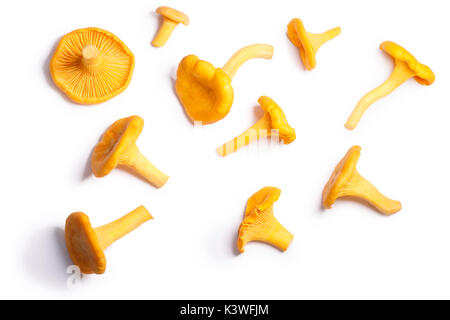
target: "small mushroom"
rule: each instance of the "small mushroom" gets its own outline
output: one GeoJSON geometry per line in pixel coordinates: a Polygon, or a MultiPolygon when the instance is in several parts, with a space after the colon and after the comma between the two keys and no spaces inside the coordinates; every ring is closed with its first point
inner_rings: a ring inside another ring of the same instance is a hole
{"type": "Polygon", "coordinates": [[[265,137],[278,136],[280,140],[287,144],[289,144],[296,139],[296,135],[295,130],[288,123],[285,115],[281,107],[270,98],[266,96],[262,96],[257,100],[264,111],[264,115],[255,124],[238,136],[219,147],[216,150],[219,155],[223,157],[238,150],[254,141],[265,137]]]}
{"type": "Polygon", "coordinates": [[[188,116],[192,121],[204,124],[210,124],[222,119],[227,115],[232,105],[234,97],[234,93],[231,84],[232,79],[241,65],[250,59],[257,58],[271,59],[273,54],[273,47],[265,44],[255,44],[243,48],[236,52],[222,68],[215,68],[211,63],[201,60],[195,55],[189,55],[183,58],[178,67],[176,85],[176,92],[188,116]]]}
{"type": "Polygon", "coordinates": [[[87,28],[77,30],[65,35],[58,44],[50,63],[50,73],[55,84],[74,102],[82,104],[95,104],[107,101],[125,90],[129,84],[133,73],[135,62],[134,56],[125,44],[113,34],[99,28],[87,28]]]}
{"type": "Polygon", "coordinates": [[[316,58],[315,56],[319,48],[325,43],[339,35],[341,31],[341,27],[337,27],[320,34],[314,34],[307,31],[306,30],[301,20],[297,18],[293,18],[290,22],[287,27],[287,34],[289,39],[295,46],[299,48],[301,58],[304,65],[307,70],[313,70],[316,66],[316,58]]]}
{"type": "Polygon", "coordinates": [[[273,203],[278,200],[281,192],[281,190],[275,187],[266,187],[253,194],[248,200],[244,219],[239,228],[237,244],[238,249],[242,254],[244,251],[244,247],[248,242],[255,241],[261,241],[272,245],[283,251],[286,251],[293,239],[293,235],[280,224],[273,214],[273,203]]]}
{"type": "Polygon", "coordinates": [[[402,84],[411,78],[414,77],[417,82],[423,85],[431,85],[435,79],[435,75],[429,67],[418,62],[414,56],[402,47],[395,43],[390,41],[381,43],[380,48],[389,54],[394,60],[395,66],[389,78],[382,84],[362,97],[344,125],[349,130],[354,129],[357,125],[365,112],[373,103],[389,94],[402,84]]]}
{"type": "Polygon", "coordinates": [[[166,42],[177,25],[181,23],[187,26],[189,23],[189,19],[187,15],[182,12],[166,6],[161,6],[156,9],[156,13],[160,14],[163,20],[162,24],[154,38],[152,42],[153,46],[158,47],[162,47],[166,42]]]}
{"type": "Polygon", "coordinates": [[[324,188],[322,196],[323,206],[328,209],[330,209],[338,197],[353,197],[362,199],[368,202],[381,212],[387,215],[391,215],[401,210],[401,202],[389,199],[378,191],[377,188],[359,174],[356,168],[356,165],[360,156],[361,146],[354,146],[348,150],[348,151],[344,158],[340,161],[334,170],[333,173],[324,188]]]}
{"type": "Polygon", "coordinates": [[[126,168],[142,177],[156,187],[162,187],[167,181],[169,177],[163,173],[158,169],[141,153],[135,143],[143,129],[144,121],[140,116],[132,116],[126,118],[120,119],[115,122],[108,128],[100,141],[94,149],[91,162],[92,171],[96,177],[103,177],[110,173],[116,166],[121,166],[126,168]]]}
{"type": "Polygon", "coordinates": [[[104,250],[114,242],[132,231],[147,221],[153,218],[144,206],[140,206],[124,216],[108,224],[96,228],[92,228],[89,218],[84,212],[75,212],[69,215],[66,220],[65,229],[65,236],[66,246],[73,263],[79,267],[82,273],[89,274],[95,273],[98,274],[104,274],[106,267],[106,259],[104,255],[104,250]]]}

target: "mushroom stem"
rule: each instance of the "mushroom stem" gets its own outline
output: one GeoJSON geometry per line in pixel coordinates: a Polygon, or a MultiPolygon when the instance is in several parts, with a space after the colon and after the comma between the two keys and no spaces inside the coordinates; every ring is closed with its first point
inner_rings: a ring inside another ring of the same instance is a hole
{"type": "Polygon", "coordinates": [[[252,142],[261,138],[270,136],[272,132],[271,131],[271,120],[269,115],[266,112],[263,117],[259,120],[252,126],[238,136],[222,145],[216,149],[217,155],[224,157],[231,153],[235,152],[241,148],[248,145],[252,142]]]}
{"type": "Polygon", "coordinates": [[[414,72],[410,69],[406,63],[400,61],[395,63],[395,67],[392,73],[388,79],[382,84],[365,95],[361,99],[356,106],[344,126],[349,130],[353,130],[357,125],[365,112],[373,103],[389,94],[406,81],[414,76],[414,72]]]}
{"type": "Polygon", "coordinates": [[[96,46],[92,45],[87,45],[89,46],[85,46],[82,50],[82,64],[88,68],[95,67],[100,61],[100,57],[99,52],[96,46]]]}
{"type": "Polygon", "coordinates": [[[242,64],[251,59],[258,58],[271,59],[273,55],[273,46],[265,44],[254,44],[245,47],[236,52],[228,61],[223,67],[222,69],[226,72],[228,76],[232,79],[242,64]]]}
{"type": "Polygon", "coordinates": [[[163,47],[166,42],[175,28],[179,23],[175,21],[165,17],[163,17],[163,20],[161,25],[159,29],[152,42],[152,45],[156,47],[163,47]]]}
{"type": "Polygon", "coordinates": [[[138,147],[134,144],[128,148],[126,152],[121,156],[119,163],[124,166],[128,168],[137,174],[144,178],[153,185],[158,188],[162,187],[167,181],[169,177],[163,173],[157,168],[139,151],[138,147]]]}
{"type": "Polygon", "coordinates": [[[269,243],[283,251],[286,251],[292,241],[294,236],[279,222],[276,218],[272,217],[270,223],[271,227],[270,231],[266,234],[262,234],[261,239],[257,239],[269,243]]]}
{"type": "Polygon", "coordinates": [[[132,231],[141,225],[145,222],[153,218],[151,214],[147,210],[144,206],[140,206],[129,213],[118,219],[110,223],[100,227],[94,229],[101,247],[103,251],[108,247],[114,242],[132,231]]]}
{"type": "Polygon", "coordinates": [[[341,27],[336,27],[334,28],[329,30],[325,32],[318,34],[307,32],[308,37],[315,52],[325,43],[329,41],[339,35],[341,31],[341,27]]]}
{"type": "Polygon", "coordinates": [[[344,194],[341,196],[347,196],[361,198],[367,201],[378,209],[378,210],[387,215],[393,214],[401,210],[401,203],[398,201],[390,199],[385,196],[371,183],[355,171],[344,190],[344,194]]]}

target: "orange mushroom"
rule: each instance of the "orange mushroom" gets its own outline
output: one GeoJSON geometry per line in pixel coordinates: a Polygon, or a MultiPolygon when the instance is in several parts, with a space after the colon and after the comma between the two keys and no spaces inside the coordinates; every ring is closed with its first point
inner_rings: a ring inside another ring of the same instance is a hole
{"type": "Polygon", "coordinates": [[[313,70],[316,66],[316,54],[319,48],[325,43],[339,35],[341,31],[341,27],[337,27],[320,34],[314,34],[307,31],[306,30],[301,20],[297,18],[293,18],[290,22],[287,27],[287,35],[290,40],[299,50],[302,61],[304,65],[307,70],[313,70]]]}
{"type": "Polygon", "coordinates": [[[380,48],[389,54],[394,60],[395,66],[389,78],[381,85],[368,93],[364,96],[360,100],[345,124],[345,127],[350,130],[354,129],[357,125],[365,112],[373,103],[389,94],[406,81],[414,77],[417,82],[423,85],[431,85],[435,80],[435,75],[429,67],[418,62],[414,56],[402,47],[395,43],[390,41],[381,43],[380,48]]]}
{"type": "Polygon", "coordinates": [[[285,115],[281,107],[270,98],[266,96],[261,96],[258,101],[265,114],[255,124],[238,136],[219,147],[216,150],[219,155],[223,157],[238,150],[254,141],[265,137],[278,136],[280,140],[287,144],[289,144],[296,139],[296,135],[295,130],[288,123],[285,115]]]}
{"type": "Polygon", "coordinates": [[[163,173],[158,169],[141,153],[135,143],[143,129],[144,121],[140,116],[132,116],[126,118],[120,119],[113,123],[107,130],[100,141],[94,149],[91,162],[91,167],[93,172],[96,177],[103,177],[110,173],[116,166],[121,166],[126,168],[142,177],[156,187],[162,187],[167,181],[169,177],[163,173]]]}
{"type": "Polygon", "coordinates": [[[50,63],[50,73],[57,87],[61,89],[70,99],[77,103],[84,104],[95,104],[107,101],[125,90],[129,84],[133,73],[135,62],[134,56],[125,44],[113,34],[99,28],[87,28],[77,30],[65,35],[58,44],[50,63]]]}
{"type": "Polygon", "coordinates": [[[166,6],[162,6],[157,8],[156,13],[160,14],[163,20],[160,28],[154,38],[152,42],[153,46],[158,47],[162,47],[166,42],[177,25],[181,23],[187,26],[189,23],[189,19],[187,15],[182,12],[166,6]]]}
{"type": "Polygon", "coordinates": [[[88,216],[82,212],[74,212],[66,219],[65,230],[65,234],[66,246],[73,263],[79,267],[81,272],[87,274],[104,274],[106,267],[106,259],[104,255],[104,250],[114,242],[132,231],[145,222],[153,218],[144,206],[140,206],[124,216],[106,225],[93,229],[88,216]]]}
{"type": "Polygon", "coordinates": [[[242,254],[244,251],[244,246],[251,241],[261,241],[272,245],[283,251],[286,251],[293,239],[293,235],[280,224],[273,214],[273,203],[278,200],[281,192],[281,190],[275,187],[265,187],[254,194],[249,198],[245,212],[245,216],[239,228],[237,244],[238,249],[242,254]]]}
{"type": "Polygon", "coordinates": [[[231,82],[234,76],[241,65],[250,59],[257,58],[271,59],[273,54],[273,46],[262,44],[255,44],[243,48],[236,52],[224,66],[223,68],[215,68],[211,63],[201,60],[196,55],[189,55],[183,58],[178,67],[176,85],[176,92],[188,116],[192,121],[204,124],[210,124],[222,119],[228,114],[234,99],[234,94],[231,82]]]}
{"type": "Polygon", "coordinates": [[[398,201],[389,199],[378,191],[376,187],[360,175],[356,168],[356,165],[360,156],[361,146],[354,146],[349,149],[344,158],[338,163],[331,176],[324,188],[322,196],[322,201],[325,208],[330,209],[336,200],[341,197],[354,197],[362,199],[368,202],[381,212],[388,215],[398,212],[401,208],[401,203],[398,201]]]}

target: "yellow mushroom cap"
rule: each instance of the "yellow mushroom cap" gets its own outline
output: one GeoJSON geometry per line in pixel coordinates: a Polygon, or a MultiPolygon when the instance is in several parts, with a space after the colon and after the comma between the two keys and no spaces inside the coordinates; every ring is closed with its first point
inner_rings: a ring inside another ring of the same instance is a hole
{"type": "Polygon", "coordinates": [[[204,124],[213,123],[225,117],[229,112],[233,102],[234,94],[230,77],[220,68],[215,68],[211,63],[201,60],[195,55],[188,55],[182,59],[177,70],[176,91],[181,103],[185,109],[186,113],[192,121],[200,121],[204,124]]]}
{"type": "Polygon", "coordinates": [[[316,65],[316,61],[314,49],[312,44],[309,38],[306,30],[301,20],[297,18],[293,18],[288,25],[288,29],[287,33],[288,37],[294,45],[300,49],[301,58],[305,65],[308,70],[314,69],[316,65]]]}
{"type": "Polygon", "coordinates": [[[278,130],[279,136],[284,142],[285,144],[289,144],[296,139],[296,134],[295,129],[291,127],[288,123],[285,115],[281,107],[270,98],[266,96],[261,96],[258,100],[258,102],[261,106],[263,110],[264,110],[269,114],[271,121],[273,130],[278,130]]]}
{"type": "Polygon", "coordinates": [[[324,207],[327,208],[331,208],[331,207],[339,196],[340,192],[347,182],[352,176],[353,172],[355,171],[356,165],[360,157],[361,146],[354,146],[350,148],[342,160],[338,163],[333,172],[323,191],[323,195],[322,195],[324,207]]]}
{"type": "Polygon", "coordinates": [[[144,120],[138,116],[133,116],[121,119],[116,121],[110,126],[94,149],[92,156],[91,166],[93,172],[96,177],[101,177],[105,176],[118,165],[121,155],[132,145],[136,142],[143,128],[144,120]]]}
{"type": "Polygon", "coordinates": [[[427,66],[421,63],[409,52],[405,49],[399,45],[391,41],[386,41],[380,44],[380,49],[385,51],[395,59],[406,63],[411,70],[415,73],[415,78],[417,82],[423,85],[431,85],[435,80],[435,76],[431,69],[427,66]]]}
{"type": "Polygon", "coordinates": [[[189,23],[189,19],[187,15],[182,12],[167,6],[161,6],[156,9],[156,13],[157,13],[172,20],[176,22],[181,23],[187,26],[189,23]]]}
{"type": "Polygon", "coordinates": [[[267,209],[272,206],[274,202],[275,202],[279,199],[281,192],[280,188],[272,187],[265,187],[254,194],[248,199],[246,208],[245,213],[245,218],[250,214],[256,210],[263,211],[267,209]]]}
{"type": "Polygon", "coordinates": [[[106,101],[117,95],[126,89],[131,79],[134,68],[135,61],[134,56],[125,44],[113,34],[105,30],[98,28],[86,28],[73,31],[63,36],[56,49],[50,63],[50,73],[57,87],[61,89],[71,100],[81,104],[94,104],[106,101]],[[92,62],[88,65],[83,61],[92,60],[92,62]]]}
{"type": "Polygon", "coordinates": [[[68,251],[73,263],[79,267],[82,273],[89,274],[93,273],[100,274],[104,273],[106,266],[106,259],[95,232],[91,225],[88,216],[82,212],[74,212],[66,219],[65,232],[65,238],[68,251]]]}

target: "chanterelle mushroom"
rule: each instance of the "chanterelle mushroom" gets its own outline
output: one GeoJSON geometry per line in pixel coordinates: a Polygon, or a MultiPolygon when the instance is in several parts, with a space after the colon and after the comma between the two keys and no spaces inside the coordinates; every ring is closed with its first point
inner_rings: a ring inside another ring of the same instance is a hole
{"type": "Polygon", "coordinates": [[[215,68],[211,63],[201,60],[196,55],[189,55],[183,58],[178,67],[176,85],[176,92],[187,114],[192,121],[200,122],[203,124],[210,124],[222,119],[228,114],[233,102],[234,94],[231,82],[235,74],[241,65],[249,59],[258,58],[271,59],[273,54],[273,46],[262,44],[255,44],[243,48],[236,52],[224,66],[223,68],[215,68]]]}
{"type": "Polygon", "coordinates": [[[268,243],[284,251],[288,248],[293,239],[293,235],[280,224],[273,214],[273,203],[278,200],[281,192],[281,190],[275,187],[266,187],[253,194],[248,200],[244,219],[240,226],[238,234],[237,246],[240,252],[244,253],[244,246],[251,241],[259,241],[268,243]]]}
{"type": "Polygon", "coordinates": [[[348,151],[344,158],[338,163],[331,176],[324,188],[322,196],[323,206],[328,209],[332,207],[337,198],[348,196],[362,199],[368,202],[381,212],[388,215],[398,212],[401,208],[401,204],[399,201],[391,200],[382,194],[368,181],[360,175],[356,168],[356,165],[359,159],[361,147],[357,146],[352,146],[348,151]]]}
{"type": "Polygon", "coordinates": [[[299,48],[301,58],[304,65],[307,70],[311,70],[315,68],[316,64],[316,58],[315,56],[318,50],[323,44],[332,39],[340,34],[342,28],[337,27],[320,34],[314,34],[307,31],[306,30],[301,20],[297,18],[293,18],[288,25],[287,34],[289,39],[295,46],[299,48]]]}
{"type": "Polygon", "coordinates": [[[429,67],[418,62],[414,56],[402,47],[395,43],[390,41],[381,43],[380,48],[389,54],[394,59],[395,65],[394,69],[389,78],[381,85],[368,93],[360,100],[345,124],[345,127],[350,130],[354,129],[357,125],[365,112],[373,103],[389,94],[406,81],[414,77],[417,82],[423,85],[432,85],[435,79],[435,75],[429,67]]]}
{"type": "Polygon", "coordinates": [[[285,115],[281,107],[270,98],[266,96],[262,96],[257,100],[264,111],[264,114],[261,119],[257,121],[254,125],[238,136],[224,144],[216,149],[217,153],[221,156],[225,156],[232,153],[256,140],[260,139],[264,137],[277,136],[286,144],[289,144],[296,139],[296,135],[295,130],[288,123],[285,115]]]}
{"type": "Polygon", "coordinates": [[[166,42],[177,25],[181,23],[187,26],[189,23],[189,19],[187,15],[182,12],[166,6],[162,6],[157,8],[156,13],[160,14],[163,20],[160,28],[154,38],[152,42],[153,46],[158,47],[162,47],[166,42]]]}
{"type": "Polygon", "coordinates": [[[110,173],[116,166],[123,166],[138,174],[156,187],[162,187],[167,181],[169,177],[156,168],[138,149],[136,142],[143,128],[144,122],[142,118],[138,116],[133,116],[121,119],[113,123],[107,130],[100,141],[94,149],[91,162],[91,167],[93,172],[96,177],[103,177],[110,173]]]}
{"type": "Polygon", "coordinates": [[[66,246],[73,263],[79,267],[82,273],[89,274],[93,273],[100,274],[104,274],[106,267],[106,259],[104,255],[104,250],[114,242],[132,231],[145,222],[153,218],[144,206],[140,206],[121,218],[103,226],[93,229],[87,215],[82,212],[77,212],[73,213],[66,219],[65,234],[66,246]]]}
{"type": "Polygon", "coordinates": [[[81,104],[94,104],[106,101],[117,95],[126,89],[131,79],[135,63],[134,56],[125,44],[113,34],[105,30],[98,28],[86,28],[77,30],[65,35],[58,44],[50,63],[50,73],[56,85],[72,100],[81,104]]]}

